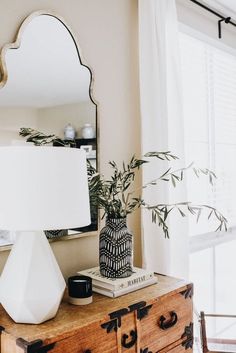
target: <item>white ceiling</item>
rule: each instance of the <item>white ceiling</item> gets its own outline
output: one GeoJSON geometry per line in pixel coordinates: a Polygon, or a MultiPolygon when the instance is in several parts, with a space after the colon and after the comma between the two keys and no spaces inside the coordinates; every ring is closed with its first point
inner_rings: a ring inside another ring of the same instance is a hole
{"type": "Polygon", "coordinates": [[[53,17],[44,15],[35,18],[29,23],[24,32],[20,49],[7,51],[6,60],[9,78],[6,85],[0,91],[0,106],[16,106],[35,107],[39,108],[74,103],[81,101],[87,101],[89,98],[89,91],[90,75],[88,69],[80,65],[75,45],[70,34],[63,24],[53,17]]]}
{"type": "Polygon", "coordinates": [[[204,3],[217,10],[221,11],[224,15],[232,17],[232,19],[236,20],[236,0],[203,0],[204,3]]]}

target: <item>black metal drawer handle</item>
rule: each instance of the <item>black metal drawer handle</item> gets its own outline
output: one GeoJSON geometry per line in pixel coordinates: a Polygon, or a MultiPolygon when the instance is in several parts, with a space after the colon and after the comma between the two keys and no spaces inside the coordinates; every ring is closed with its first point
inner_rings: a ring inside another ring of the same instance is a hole
{"type": "Polygon", "coordinates": [[[159,327],[164,330],[168,329],[172,327],[177,323],[178,319],[178,318],[177,314],[173,311],[169,313],[171,314],[170,315],[171,319],[169,321],[162,315],[159,320],[159,327]]]}
{"type": "Polygon", "coordinates": [[[137,339],[137,332],[136,330],[132,330],[130,333],[131,340],[128,343],[127,340],[129,337],[128,335],[124,334],[123,334],[121,343],[124,348],[130,348],[136,343],[137,339]]]}

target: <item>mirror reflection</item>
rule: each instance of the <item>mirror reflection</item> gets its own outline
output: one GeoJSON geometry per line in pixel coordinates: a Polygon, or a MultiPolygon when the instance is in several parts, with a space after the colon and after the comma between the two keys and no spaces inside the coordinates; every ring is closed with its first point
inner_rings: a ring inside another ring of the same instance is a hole
{"type": "MultiPolygon", "coordinates": [[[[87,67],[82,65],[77,46],[69,30],[62,21],[52,15],[42,14],[34,17],[24,25],[24,31],[20,30],[20,46],[16,49],[10,49],[5,52],[5,61],[8,76],[4,86],[0,90],[0,145],[26,144],[26,139],[20,136],[19,132],[21,128],[31,128],[46,134],[54,134],[65,140],[76,139],[76,147],[85,149],[89,160],[96,168],[97,150],[96,133],[97,129],[96,106],[91,97],[90,89],[91,81],[91,72],[87,67]]],[[[11,244],[14,240],[15,235],[5,231],[0,231],[0,246],[11,244]]],[[[84,229],[70,230],[67,234],[72,235],[84,231],[92,231],[97,229],[97,216],[93,214],[92,224],[84,229]]]]}

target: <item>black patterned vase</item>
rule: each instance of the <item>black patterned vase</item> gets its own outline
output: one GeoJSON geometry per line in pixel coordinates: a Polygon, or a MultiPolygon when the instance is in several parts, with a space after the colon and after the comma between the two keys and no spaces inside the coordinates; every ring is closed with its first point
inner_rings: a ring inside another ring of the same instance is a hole
{"type": "Polygon", "coordinates": [[[68,234],[68,230],[47,230],[43,232],[45,233],[45,234],[48,239],[53,239],[65,236],[69,235],[68,234]]]}
{"type": "Polygon", "coordinates": [[[102,229],[100,233],[99,246],[99,253],[100,271],[101,275],[111,278],[123,278],[128,277],[132,274],[133,254],[132,234],[128,229],[126,223],[126,218],[109,219],[109,217],[106,221],[106,225],[102,229]]]}

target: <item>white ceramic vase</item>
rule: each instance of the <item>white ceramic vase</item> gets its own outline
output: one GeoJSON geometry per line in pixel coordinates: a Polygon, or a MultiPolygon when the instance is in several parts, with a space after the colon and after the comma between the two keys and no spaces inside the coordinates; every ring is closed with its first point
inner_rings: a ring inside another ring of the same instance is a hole
{"type": "Polygon", "coordinates": [[[87,139],[94,138],[95,136],[95,132],[93,126],[89,123],[85,123],[81,130],[81,132],[82,138],[87,139]]]}
{"type": "Polygon", "coordinates": [[[65,140],[74,140],[75,138],[76,133],[75,129],[71,124],[67,124],[65,127],[64,132],[64,136],[65,140]]]}

